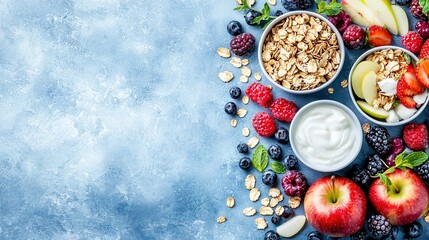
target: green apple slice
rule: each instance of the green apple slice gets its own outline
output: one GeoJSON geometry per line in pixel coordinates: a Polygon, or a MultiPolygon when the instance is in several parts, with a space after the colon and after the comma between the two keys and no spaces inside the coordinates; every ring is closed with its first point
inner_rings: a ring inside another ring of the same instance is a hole
{"type": "Polygon", "coordinates": [[[365,76],[362,82],[362,91],[365,101],[370,105],[372,105],[373,101],[377,98],[377,91],[376,80],[377,76],[375,72],[373,71],[369,71],[365,76]]]}
{"type": "Polygon", "coordinates": [[[409,23],[407,15],[405,11],[400,7],[396,5],[392,5],[392,7],[393,11],[396,16],[397,24],[398,25],[399,35],[404,36],[409,30],[409,23]]]}
{"type": "Polygon", "coordinates": [[[352,74],[351,82],[353,90],[357,97],[364,99],[364,96],[362,90],[362,83],[364,78],[370,71],[377,72],[379,71],[381,67],[378,63],[371,61],[363,61],[357,65],[352,74]]]}
{"type": "Polygon", "coordinates": [[[279,235],[283,237],[291,237],[295,235],[302,229],[305,224],[306,220],[306,217],[303,215],[299,215],[294,217],[282,224],[283,225],[278,226],[276,230],[279,235]]]}
{"type": "Polygon", "coordinates": [[[369,8],[373,13],[376,17],[377,15],[381,21],[385,24],[390,33],[395,34],[393,35],[398,35],[399,29],[398,31],[398,26],[395,14],[389,1],[387,0],[365,0],[366,3],[369,8]]]}
{"type": "Polygon", "coordinates": [[[359,107],[366,113],[372,117],[379,119],[386,119],[389,115],[389,113],[385,110],[381,108],[375,108],[370,105],[367,103],[361,100],[358,100],[356,101],[359,107]]]}

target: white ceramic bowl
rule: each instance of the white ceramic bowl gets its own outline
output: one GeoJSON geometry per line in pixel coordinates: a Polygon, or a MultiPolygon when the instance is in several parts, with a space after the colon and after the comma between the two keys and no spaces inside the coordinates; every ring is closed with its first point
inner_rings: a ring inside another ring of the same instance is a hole
{"type": "Polygon", "coordinates": [[[405,124],[411,121],[417,117],[423,112],[429,101],[429,97],[427,97],[425,102],[412,117],[393,123],[389,123],[385,121],[377,119],[371,116],[370,116],[361,109],[356,102],[357,98],[352,88],[352,75],[357,65],[365,59],[369,55],[374,52],[386,49],[400,50],[406,53],[417,62],[419,58],[409,51],[403,48],[395,46],[382,46],[380,47],[372,48],[364,53],[356,60],[351,69],[348,77],[349,85],[348,89],[353,103],[357,109],[364,117],[370,121],[379,125],[386,126],[397,126],[405,124]]]}
{"type": "Polygon", "coordinates": [[[345,56],[345,49],[343,41],[342,36],[334,25],[327,19],[321,15],[313,12],[305,11],[292,11],[284,14],[278,17],[270,23],[264,31],[259,42],[258,51],[258,58],[259,64],[264,75],[276,86],[287,92],[295,94],[307,94],[316,92],[325,88],[336,79],[338,75],[339,75],[344,64],[345,56]],[[264,67],[262,57],[262,52],[265,40],[265,39],[270,32],[272,28],[282,21],[286,18],[294,15],[298,15],[300,14],[305,14],[313,16],[318,18],[327,23],[329,27],[333,30],[337,38],[338,43],[341,56],[340,64],[334,76],[323,84],[315,88],[307,90],[292,90],[285,87],[273,80],[267,72],[264,67]]]}
{"type": "Polygon", "coordinates": [[[344,168],[354,161],[361,149],[363,140],[361,127],[358,119],[354,113],[346,106],[335,101],[329,100],[319,100],[307,104],[298,111],[293,120],[290,127],[290,143],[293,151],[299,160],[310,168],[320,172],[334,172],[344,168]],[[313,121],[314,125],[306,125],[311,127],[306,128],[305,123],[311,120],[317,120],[317,117],[312,119],[315,115],[315,111],[321,111],[328,114],[326,109],[333,109],[337,112],[329,116],[338,116],[347,118],[349,123],[346,127],[340,129],[340,125],[345,122],[338,117],[339,124],[332,121],[333,119],[326,118],[326,122],[317,121],[313,121]],[[317,157],[310,157],[305,153],[304,146],[312,145],[317,157]],[[342,147],[344,148],[338,158],[334,157],[336,151],[342,147]],[[322,162],[326,160],[315,159],[323,157],[332,158],[333,162],[322,162]],[[328,139],[321,138],[325,131],[330,132],[327,137],[328,139]],[[305,144],[301,141],[303,133],[307,143],[310,142],[312,144],[305,144]],[[315,149],[318,144],[324,145],[322,149],[315,149]],[[343,140],[350,141],[347,146],[346,142],[339,144],[343,140]],[[343,136],[338,139],[334,140],[337,136],[343,136]],[[347,136],[352,136],[353,133],[354,139],[347,136]],[[302,135],[299,138],[298,134],[302,135]]]}

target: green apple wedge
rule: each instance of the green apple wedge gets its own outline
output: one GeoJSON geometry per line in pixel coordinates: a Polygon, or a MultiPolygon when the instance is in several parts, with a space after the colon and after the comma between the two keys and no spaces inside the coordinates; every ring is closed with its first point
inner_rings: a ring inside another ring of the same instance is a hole
{"type": "Polygon", "coordinates": [[[370,116],[379,119],[386,119],[389,115],[389,113],[385,110],[381,108],[375,108],[371,106],[367,103],[366,102],[361,100],[357,100],[356,102],[361,109],[370,116]]]}
{"type": "Polygon", "coordinates": [[[344,11],[351,17],[353,23],[355,23],[359,25],[369,27],[372,25],[378,25],[384,27],[385,25],[368,7],[364,0],[342,0],[341,3],[344,7],[344,11]]]}
{"type": "Polygon", "coordinates": [[[364,96],[362,90],[362,82],[364,78],[370,71],[377,72],[379,71],[381,67],[378,63],[371,61],[362,61],[357,65],[352,74],[351,80],[352,88],[355,94],[360,98],[364,99],[364,96]]]}
{"type": "Polygon", "coordinates": [[[372,105],[373,101],[377,98],[377,80],[376,82],[377,77],[376,73],[373,71],[369,71],[365,76],[362,82],[362,91],[365,101],[370,105],[372,105]]]}
{"type": "Polygon", "coordinates": [[[374,15],[379,17],[379,18],[386,26],[389,32],[397,36],[399,32],[396,17],[389,1],[387,0],[365,0],[366,3],[369,8],[373,13],[374,15]]]}
{"type": "Polygon", "coordinates": [[[396,5],[392,5],[392,7],[394,14],[395,14],[398,27],[399,35],[404,36],[409,30],[409,21],[406,13],[401,7],[396,5]]]}

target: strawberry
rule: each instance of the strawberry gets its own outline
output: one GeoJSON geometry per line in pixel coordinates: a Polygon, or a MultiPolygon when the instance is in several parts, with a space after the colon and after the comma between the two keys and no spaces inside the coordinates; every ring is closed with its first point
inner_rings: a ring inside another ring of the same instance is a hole
{"type": "Polygon", "coordinates": [[[401,104],[408,108],[415,108],[417,104],[416,103],[412,97],[410,96],[397,95],[399,100],[401,104]]]}
{"type": "Polygon", "coordinates": [[[401,96],[413,96],[418,94],[419,93],[415,91],[410,88],[408,84],[407,84],[405,80],[405,76],[406,74],[408,75],[410,74],[406,73],[398,80],[397,84],[396,89],[398,97],[401,96]]]}
{"type": "Polygon", "coordinates": [[[422,47],[419,57],[419,59],[428,58],[429,58],[429,39],[425,41],[422,47]]]}
{"type": "Polygon", "coordinates": [[[424,59],[417,63],[416,71],[417,75],[417,79],[419,80],[421,84],[427,88],[429,88],[429,59],[424,59]]]}
{"type": "Polygon", "coordinates": [[[375,47],[380,46],[388,45],[392,44],[393,39],[392,38],[391,34],[384,28],[377,25],[372,25],[368,30],[368,37],[369,35],[368,42],[369,44],[375,47]]]}
{"type": "MultiPolygon", "coordinates": [[[[419,94],[424,92],[425,88],[420,82],[417,78],[415,74],[415,70],[412,64],[409,64],[407,68],[407,72],[403,74],[401,78],[403,78],[406,83],[410,89],[417,93],[413,95],[419,94]]],[[[410,96],[412,95],[407,95],[410,96]]]]}

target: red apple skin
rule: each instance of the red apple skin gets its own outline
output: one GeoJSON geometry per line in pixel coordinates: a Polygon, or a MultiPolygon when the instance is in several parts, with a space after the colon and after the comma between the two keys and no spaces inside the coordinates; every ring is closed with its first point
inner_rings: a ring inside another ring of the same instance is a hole
{"type": "Polygon", "coordinates": [[[324,234],[334,237],[343,237],[351,235],[359,231],[364,226],[367,207],[367,201],[364,193],[358,185],[345,177],[335,176],[335,187],[338,197],[336,203],[333,203],[328,196],[332,188],[331,176],[325,176],[315,181],[310,187],[305,195],[304,204],[304,209],[307,220],[316,230],[324,234]]]}
{"type": "Polygon", "coordinates": [[[378,179],[374,181],[369,190],[369,200],[377,211],[388,219],[392,225],[405,225],[413,222],[420,218],[424,214],[429,201],[429,193],[427,188],[423,181],[418,176],[418,175],[411,170],[407,170],[395,169],[394,173],[387,174],[387,176],[401,191],[396,194],[392,187],[389,195],[388,195],[386,186],[378,179]]]}

